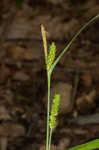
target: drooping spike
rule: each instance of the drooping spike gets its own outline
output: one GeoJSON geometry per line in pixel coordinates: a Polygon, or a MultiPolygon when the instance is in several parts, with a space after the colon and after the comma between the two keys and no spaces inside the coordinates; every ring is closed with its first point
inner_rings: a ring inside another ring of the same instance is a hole
{"type": "Polygon", "coordinates": [[[50,127],[51,129],[55,128],[56,124],[56,117],[58,114],[60,102],[60,94],[55,94],[53,101],[51,112],[50,117],[50,127]]]}

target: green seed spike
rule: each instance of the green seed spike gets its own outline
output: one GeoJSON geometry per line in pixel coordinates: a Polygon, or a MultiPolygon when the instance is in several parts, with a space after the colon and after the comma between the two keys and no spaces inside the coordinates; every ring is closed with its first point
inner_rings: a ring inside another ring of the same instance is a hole
{"type": "Polygon", "coordinates": [[[51,43],[53,44],[51,44],[49,49],[49,53],[47,57],[47,70],[49,70],[55,58],[56,48],[56,46],[54,42],[51,43]]]}
{"type": "Polygon", "coordinates": [[[56,124],[56,117],[58,114],[60,102],[60,94],[55,94],[53,101],[51,112],[50,119],[50,127],[51,129],[55,128],[56,124]]]}

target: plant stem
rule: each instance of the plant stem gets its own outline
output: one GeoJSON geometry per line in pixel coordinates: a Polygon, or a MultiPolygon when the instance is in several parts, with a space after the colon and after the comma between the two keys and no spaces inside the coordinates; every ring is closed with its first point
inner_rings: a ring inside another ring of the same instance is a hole
{"type": "Polygon", "coordinates": [[[50,128],[50,132],[49,139],[49,150],[50,150],[51,144],[52,132],[52,128],[50,128]]]}
{"type": "Polygon", "coordinates": [[[47,111],[47,125],[46,138],[46,150],[49,150],[49,122],[50,108],[50,88],[51,76],[50,72],[47,72],[48,86],[48,98],[47,111]]]}

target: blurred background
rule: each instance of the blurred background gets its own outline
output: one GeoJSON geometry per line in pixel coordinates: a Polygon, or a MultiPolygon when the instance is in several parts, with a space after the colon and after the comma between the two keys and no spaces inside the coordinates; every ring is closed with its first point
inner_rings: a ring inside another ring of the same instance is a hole
{"type": "MultiPolygon", "coordinates": [[[[43,46],[40,28],[41,23],[45,26],[47,33],[48,47],[53,40],[56,44],[57,49],[56,56],[64,49],[73,36],[86,22],[99,13],[99,0],[14,0],[16,1],[8,0],[0,0],[0,134],[1,150],[9,149],[14,150],[18,148],[22,150],[45,150],[46,122],[47,89],[47,82],[45,64],[43,46]]],[[[86,141],[97,138],[99,135],[99,68],[98,70],[99,62],[99,19],[97,19],[83,31],[62,58],[56,67],[53,73],[52,78],[51,90],[52,90],[51,96],[52,98],[55,92],[61,93],[61,100],[59,116],[57,119],[57,124],[52,139],[51,150],[68,150],[68,148],[78,144],[84,143],[86,141]]]]}

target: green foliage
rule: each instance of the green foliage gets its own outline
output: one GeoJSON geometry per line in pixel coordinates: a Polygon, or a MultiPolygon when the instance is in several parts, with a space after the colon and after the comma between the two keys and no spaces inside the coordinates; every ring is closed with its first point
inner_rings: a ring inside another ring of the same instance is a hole
{"type": "Polygon", "coordinates": [[[69,149],[70,150],[91,150],[98,149],[99,147],[99,139],[98,139],[91,141],[87,143],[79,145],[69,149]]]}
{"type": "Polygon", "coordinates": [[[51,43],[53,44],[51,44],[49,49],[49,53],[47,57],[47,70],[49,70],[50,69],[53,62],[55,58],[56,50],[56,46],[54,42],[51,43]]]}
{"type": "Polygon", "coordinates": [[[16,6],[17,8],[21,8],[22,4],[23,4],[24,0],[16,0],[16,6]]]}
{"type": "Polygon", "coordinates": [[[50,120],[50,124],[49,122],[50,126],[51,129],[55,128],[56,124],[56,117],[58,114],[59,107],[60,101],[60,95],[59,94],[55,94],[55,97],[54,97],[51,111],[50,120]]]}

